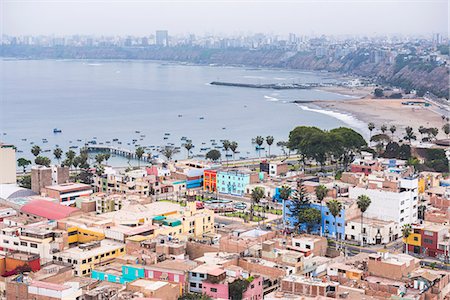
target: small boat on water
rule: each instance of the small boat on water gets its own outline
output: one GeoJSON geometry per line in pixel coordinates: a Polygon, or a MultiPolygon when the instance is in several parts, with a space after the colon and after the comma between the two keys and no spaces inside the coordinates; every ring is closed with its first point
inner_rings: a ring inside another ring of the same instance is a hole
{"type": "Polygon", "coordinates": [[[77,142],[82,142],[82,140],[81,139],[77,139],[77,142]]]}
{"type": "Polygon", "coordinates": [[[42,151],[45,153],[47,153],[51,151],[50,149],[46,149],[42,151]]]}
{"type": "Polygon", "coordinates": [[[182,117],[181,113],[180,115],[179,113],[178,117],[182,117]]]}
{"type": "Polygon", "coordinates": [[[168,137],[165,137],[162,139],[167,140],[168,140],[168,137]]]}
{"type": "Polygon", "coordinates": [[[118,142],[118,144],[122,144],[122,142],[118,142]]]}
{"type": "Polygon", "coordinates": [[[140,131],[135,131],[135,133],[140,133],[140,131]]]}
{"type": "Polygon", "coordinates": [[[183,136],[184,137],[181,137],[182,142],[183,140],[187,140],[187,137],[183,136]]]}
{"type": "Polygon", "coordinates": [[[44,143],[48,143],[48,141],[46,140],[41,141],[44,143]]]}
{"type": "Polygon", "coordinates": [[[111,141],[116,142],[118,141],[118,138],[115,138],[111,141]]]}
{"type": "Polygon", "coordinates": [[[23,138],[22,141],[27,141],[27,139],[25,138],[23,138]]]}
{"type": "Polygon", "coordinates": [[[62,130],[57,128],[54,128],[53,131],[53,133],[62,133],[62,130]]]}
{"type": "Polygon", "coordinates": [[[227,128],[225,127],[221,128],[224,130],[227,128]]]}
{"type": "Polygon", "coordinates": [[[17,150],[18,153],[23,153],[23,151],[21,150],[17,150]]]}
{"type": "Polygon", "coordinates": [[[204,117],[201,117],[198,119],[203,120],[204,120],[204,117]]]}
{"type": "Polygon", "coordinates": [[[170,133],[164,133],[165,136],[170,136],[170,133]]]}
{"type": "Polygon", "coordinates": [[[79,147],[77,146],[70,146],[69,149],[77,149],[79,147]]]}

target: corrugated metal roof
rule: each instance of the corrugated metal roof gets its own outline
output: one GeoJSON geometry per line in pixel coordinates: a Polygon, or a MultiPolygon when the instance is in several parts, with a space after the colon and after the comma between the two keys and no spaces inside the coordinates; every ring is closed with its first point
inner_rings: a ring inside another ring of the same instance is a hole
{"type": "Polygon", "coordinates": [[[39,216],[52,220],[57,220],[62,219],[68,217],[73,213],[80,210],[76,208],[66,206],[44,200],[37,199],[30,202],[21,207],[22,212],[39,216]]]}

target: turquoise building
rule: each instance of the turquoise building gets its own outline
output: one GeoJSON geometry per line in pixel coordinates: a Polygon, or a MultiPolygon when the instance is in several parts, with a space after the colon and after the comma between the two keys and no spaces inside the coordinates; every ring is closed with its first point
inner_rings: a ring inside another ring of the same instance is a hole
{"type": "Polygon", "coordinates": [[[112,267],[108,268],[108,266],[102,270],[93,270],[91,274],[91,278],[103,281],[106,281],[116,283],[125,284],[133,281],[140,278],[144,278],[145,276],[144,267],[140,266],[123,265],[121,268],[121,272],[119,272],[112,267]]]}
{"type": "Polygon", "coordinates": [[[225,171],[217,171],[217,191],[222,194],[228,194],[238,196],[244,196],[246,187],[250,184],[251,180],[251,174],[252,173],[238,170],[229,170],[225,171]]]}

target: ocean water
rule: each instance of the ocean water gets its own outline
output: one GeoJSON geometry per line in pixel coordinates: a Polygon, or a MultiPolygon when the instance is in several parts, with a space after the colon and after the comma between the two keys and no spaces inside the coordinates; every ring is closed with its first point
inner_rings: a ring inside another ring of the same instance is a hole
{"type": "MultiPolygon", "coordinates": [[[[0,104],[0,140],[18,146],[17,157],[32,157],[30,150],[33,145],[38,145],[45,150],[53,150],[58,144],[66,152],[70,146],[82,146],[86,142],[95,138],[98,143],[117,145],[112,139],[119,139],[123,148],[133,149],[138,145],[149,147],[172,143],[177,146],[181,145],[183,135],[194,143],[193,154],[204,154],[201,148],[213,148],[211,140],[229,139],[239,142],[237,157],[253,157],[257,155],[251,139],[259,135],[274,135],[275,142],[287,139],[290,130],[299,125],[311,125],[326,129],[342,126],[351,126],[360,131],[362,127],[350,119],[309,109],[290,103],[295,100],[326,100],[349,99],[345,96],[316,90],[271,90],[218,86],[209,85],[211,81],[220,81],[254,83],[294,83],[335,82],[339,79],[331,74],[283,70],[249,69],[236,67],[199,66],[143,61],[33,60],[1,60],[0,65],[1,69],[0,104]],[[60,128],[63,133],[53,134],[53,128],[60,128]]],[[[114,165],[124,164],[125,160],[112,158],[109,162],[114,165]]],[[[281,153],[280,149],[273,145],[270,153],[281,153]]],[[[178,158],[186,157],[186,151],[182,148],[178,158]]],[[[262,156],[267,154],[267,149],[261,152],[262,156]]],[[[44,154],[52,158],[51,151],[44,154]]]]}

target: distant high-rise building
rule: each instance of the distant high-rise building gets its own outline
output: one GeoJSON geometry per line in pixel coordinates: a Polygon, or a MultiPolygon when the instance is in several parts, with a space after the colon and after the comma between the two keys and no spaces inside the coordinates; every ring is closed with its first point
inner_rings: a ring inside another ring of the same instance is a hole
{"type": "Polygon", "coordinates": [[[146,37],[142,38],[141,43],[142,46],[148,46],[149,44],[148,39],[149,38],[146,37]]]}
{"type": "Polygon", "coordinates": [[[16,150],[14,146],[0,143],[0,184],[16,184],[16,150]]]}
{"type": "Polygon", "coordinates": [[[293,33],[289,33],[289,44],[296,44],[297,42],[297,38],[295,34],[293,33]]]}
{"type": "Polygon", "coordinates": [[[168,32],[167,30],[157,30],[155,36],[156,41],[156,45],[167,47],[169,45],[169,41],[168,32]]]}

